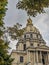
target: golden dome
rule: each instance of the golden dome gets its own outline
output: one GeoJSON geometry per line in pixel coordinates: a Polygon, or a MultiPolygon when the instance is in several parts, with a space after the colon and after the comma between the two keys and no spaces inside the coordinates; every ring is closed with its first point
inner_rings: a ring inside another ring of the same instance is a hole
{"type": "Polygon", "coordinates": [[[45,43],[45,42],[42,37],[38,29],[32,24],[32,20],[30,19],[31,18],[27,19],[27,24],[25,28],[24,27],[24,32],[22,36],[22,38],[21,36],[19,42],[21,42],[25,41],[29,39],[29,40],[34,41],[36,40],[36,43],[38,40],[38,44],[40,42],[41,43],[45,43]]]}
{"type": "Polygon", "coordinates": [[[29,18],[28,20],[27,18],[27,23],[26,27],[24,31],[27,32],[29,32],[40,33],[38,29],[33,25],[31,18],[29,18]]]}

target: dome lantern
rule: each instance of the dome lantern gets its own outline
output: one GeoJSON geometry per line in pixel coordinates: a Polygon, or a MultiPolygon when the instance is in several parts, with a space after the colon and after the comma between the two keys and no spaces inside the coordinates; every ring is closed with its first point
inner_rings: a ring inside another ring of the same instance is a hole
{"type": "Polygon", "coordinates": [[[32,22],[31,18],[29,16],[29,19],[27,19],[27,27],[29,25],[33,25],[32,22]]]}

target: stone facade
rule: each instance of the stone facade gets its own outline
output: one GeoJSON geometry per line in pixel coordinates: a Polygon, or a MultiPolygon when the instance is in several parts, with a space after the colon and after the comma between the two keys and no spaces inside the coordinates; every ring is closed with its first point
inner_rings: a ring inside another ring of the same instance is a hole
{"type": "Polygon", "coordinates": [[[25,28],[24,29],[24,34],[20,37],[16,46],[16,50],[13,50],[12,52],[12,56],[10,57],[14,58],[14,62],[13,60],[12,65],[49,65],[49,47],[45,45],[47,44],[46,43],[43,39],[38,29],[32,24],[32,20],[30,18],[27,20],[27,24],[25,28]]]}

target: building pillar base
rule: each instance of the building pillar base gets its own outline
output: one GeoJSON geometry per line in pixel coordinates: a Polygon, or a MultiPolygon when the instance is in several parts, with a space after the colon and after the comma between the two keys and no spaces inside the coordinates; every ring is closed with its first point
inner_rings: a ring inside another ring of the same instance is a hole
{"type": "Polygon", "coordinates": [[[44,65],[41,63],[34,63],[34,65],[44,65]]]}
{"type": "Polygon", "coordinates": [[[47,64],[48,65],[49,65],[49,63],[47,64]]]}

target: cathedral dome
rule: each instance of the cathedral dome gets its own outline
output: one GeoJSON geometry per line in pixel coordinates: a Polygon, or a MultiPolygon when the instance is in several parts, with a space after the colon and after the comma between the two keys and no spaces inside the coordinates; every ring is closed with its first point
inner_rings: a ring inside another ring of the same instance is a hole
{"type": "Polygon", "coordinates": [[[14,63],[13,61],[12,65],[20,65],[18,64],[22,65],[49,65],[49,62],[46,61],[49,61],[49,47],[47,46],[46,46],[45,42],[42,37],[38,29],[34,26],[33,27],[32,20],[30,18],[27,20],[27,24],[25,28],[23,28],[24,32],[20,38],[19,40],[18,38],[18,41],[16,45],[16,50],[12,51],[12,57],[10,58],[14,58],[14,63]],[[30,63],[31,64],[29,64],[29,63],[30,63]]]}
{"type": "Polygon", "coordinates": [[[39,31],[33,24],[31,19],[29,19],[31,18],[27,19],[27,23],[25,29],[24,27],[24,32],[22,36],[19,41],[21,41],[21,42],[25,40],[26,42],[26,40],[35,41],[41,43],[45,43],[45,42],[42,37],[39,31]]]}
{"type": "Polygon", "coordinates": [[[38,29],[34,26],[31,19],[29,19],[31,18],[27,19],[27,22],[26,27],[24,31],[25,32],[27,33],[28,32],[40,33],[38,29]]]}

